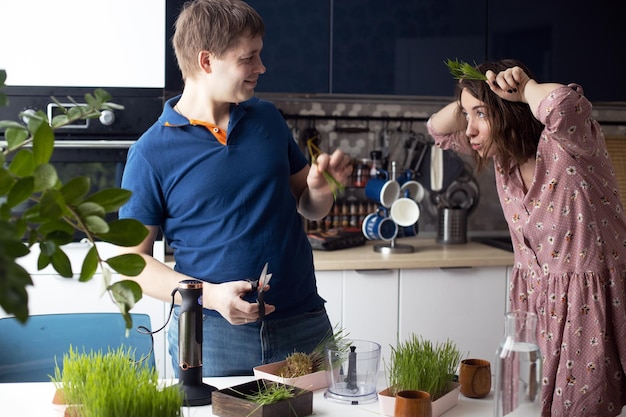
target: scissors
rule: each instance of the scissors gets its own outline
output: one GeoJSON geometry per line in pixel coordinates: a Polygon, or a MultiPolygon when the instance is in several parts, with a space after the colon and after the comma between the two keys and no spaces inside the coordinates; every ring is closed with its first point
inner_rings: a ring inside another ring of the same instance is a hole
{"type": "Polygon", "coordinates": [[[259,306],[259,320],[263,320],[265,316],[264,288],[268,285],[272,275],[267,273],[268,267],[267,261],[264,266],[260,276],[256,284],[257,298],[257,302],[259,306]]]}

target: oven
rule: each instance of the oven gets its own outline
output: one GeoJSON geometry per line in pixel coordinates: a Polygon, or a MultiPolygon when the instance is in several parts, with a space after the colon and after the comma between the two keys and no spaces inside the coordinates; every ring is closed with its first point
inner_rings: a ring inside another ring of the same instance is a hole
{"type": "MultiPolygon", "coordinates": [[[[111,102],[124,106],[123,110],[107,111],[103,112],[100,118],[79,121],[73,124],[55,130],[55,146],[51,161],[63,183],[76,176],[85,176],[91,178],[91,193],[104,189],[121,186],[121,179],[129,147],[156,121],[162,110],[163,100],[163,90],[156,88],[105,88],[112,97],[111,102]]],[[[7,87],[3,91],[9,96],[9,107],[0,107],[0,120],[25,121],[20,119],[19,113],[44,110],[50,119],[61,112],[59,105],[68,108],[84,102],[84,94],[93,93],[93,89],[86,88],[32,87],[7,87]],[[57,99],[57,104],[51,97],[57,99]]],[[[75,241],[81,240],[83,236],[76,232],[75,241]]],[[[6,145],[3,132],[0,146],[6,145]]]]}

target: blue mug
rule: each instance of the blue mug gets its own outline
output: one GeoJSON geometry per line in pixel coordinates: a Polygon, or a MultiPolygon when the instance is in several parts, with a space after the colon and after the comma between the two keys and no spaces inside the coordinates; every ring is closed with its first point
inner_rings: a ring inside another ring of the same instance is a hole
{"type": "Polygon", "coordinates": [[[363,221],[362,227],[362,231],[365,237],[369,240],[382,240],[389,241],[395,238],[398,232],[398,226],[392,219],[388,217],[388,213],[386,208],[382,208],[376,212],[368,214],[363,221]]]}
{"type": "Polygon", "coordinates": [[[404,173],[397,177],[397,182],[401,185],[400,194],[401,196],[408,197],[419,203],[423,200],[425,192],[424,187],[417,181],[413,177],[413,172],[410,170],[405,170],[404,173]]]}
{"type": "Polygon", "coordinates": [[[384,207],[389,208],[400,195],[400,185],[397,181],[389,179],[388,171],[380,170],[377,172],[385,178],[370,178],[365,187],[365,193],[368,198],[377,202],[384,207]]]}
{"type": "Polygon", "coordinates": [[[399,226],[397,237],[413,237],[417,236],[419,232],[418,223],[416,223],[410,226],[400,227],[399,226]]]}

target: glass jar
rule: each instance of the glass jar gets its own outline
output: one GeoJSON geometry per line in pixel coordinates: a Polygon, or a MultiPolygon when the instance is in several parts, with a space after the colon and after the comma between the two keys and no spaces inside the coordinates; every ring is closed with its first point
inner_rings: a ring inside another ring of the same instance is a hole
{"type": "Polygon", "coordinates": [[[515,311],[505,314],[505,334],[497,350],[494,393],[495,417],[514,416],[541,416],[542,397],[541,393],[542,381],[542,356],[536,338],[537,317],[534,313],[515,311]]]}

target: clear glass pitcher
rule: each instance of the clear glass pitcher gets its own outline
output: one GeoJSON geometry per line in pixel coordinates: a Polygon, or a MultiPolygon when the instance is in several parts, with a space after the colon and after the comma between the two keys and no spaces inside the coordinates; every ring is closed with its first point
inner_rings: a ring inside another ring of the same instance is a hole
{"type": "Polygon", "coordinates": [[[537,342],[536,335],[537,316],[532,313],[516,311],[505,314],[505,334],[498,348],[496,355],[496,368],[494,392],[495,396],[495,417],[514,416],[527,417],[536,417],[541,415],[542,398],[541,394],[542,380],[542,356],[537,342]]]}

